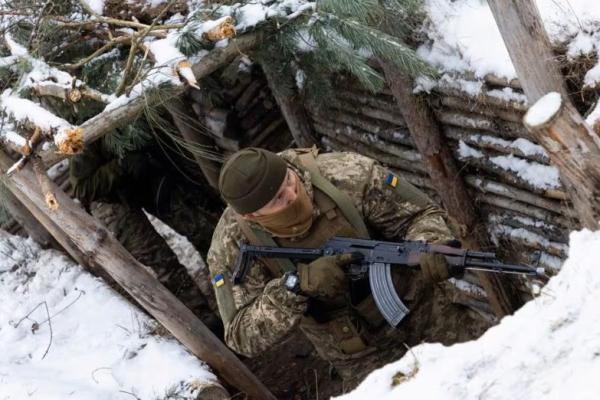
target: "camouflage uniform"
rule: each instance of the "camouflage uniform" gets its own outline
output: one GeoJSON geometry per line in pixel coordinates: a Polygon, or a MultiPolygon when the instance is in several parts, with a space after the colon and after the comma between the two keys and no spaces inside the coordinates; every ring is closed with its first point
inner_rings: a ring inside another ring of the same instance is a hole
{"type": "MultiPolygon", "coordinates": [[[[300,329],[313,344],[321,357],[329,361],[351,388],[375,367],[399,358],[406,350],[406,345],[413,346],[423,341],[450,343],[469,339],[481,333],[488,324],[450,301],[445,291],[451,290],[448,284],[431,285],[424,282],[419,271],[399,268],[395,269],[394,276],[397,292],[411,311],[396,329],[390,328],[376,311],[361,312],[354,307],[340,307],[326,319],[318,318],[314,308],[328,308],[327,304],[314,305],[309,299],[286,290],[280,275],[275,277],[260,259],[250,268],[244,284],[230,286],[232,268],[239,252],[239,244],[245,238],[232,209],[228,206],[217,225],[207,259],[212,277],[221,274],[230,279],[226,284],[232,291],[236,310],[231,314],[216,294],[225,328],[225,341],[235,352],[252,357],[283,341],[296,329],[300,329]],[[346,338],[350,338],[353,334],[359,336],[365,346],[349,351],[342,346],[346,338]]],[[[414,197],[427,197],[401,179],[399,187],[393,188],[386,183],[389,172],[373,160],[355,153],[329,153],[317,155],[316,161],[320,174],[349,196],[371,232],[388,240],[420,240],[438,242],[454,238],[445,222],[445,213],[428,200],[425,204],[414,197]]],[[[300,163],[296,152],[289,150],[279,154],[295,169],[314,202],[314,192],[309,173],[300,163]]],[[[314,228],[324,216],[315,204],[314,228]]],[[[294,243],[284,243],[277,239],[279,245],[288,246],[294,243]]],[[[314,233],[311,227],[308,239],[314,233]]],[[[224,287],[215,287],[216,292],[224,287]]]]}

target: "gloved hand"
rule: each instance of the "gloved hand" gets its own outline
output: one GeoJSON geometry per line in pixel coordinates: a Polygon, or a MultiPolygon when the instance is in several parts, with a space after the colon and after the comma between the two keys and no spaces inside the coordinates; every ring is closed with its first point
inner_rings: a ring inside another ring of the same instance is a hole
{"type": "MultiPolygon", "coordinates": [[[[460,274],[460,271],[458,271],[447,263],[446,259],[442,254],[426,253],[420,256],[419,260],[424,279],[430,283],[435,283],[440,282],[449,278],[460,274]]],[[[461,241],[454,239],[442,242],[441,244],[451,247],[457,248],[461,248],[461,241]]]]}
{"type": "Polygon", "coordinates": [[[356,260],[356,256],[352,254],[342,254],[334,256],[327,256],[319,258],[308,264],[298,264],[298,274],[300,281],[300,289],[302,293],[310,297],[316,297],[333,298],[345,293],[348,289],[345,274],[341,267],[342,267],[356,260]]]}

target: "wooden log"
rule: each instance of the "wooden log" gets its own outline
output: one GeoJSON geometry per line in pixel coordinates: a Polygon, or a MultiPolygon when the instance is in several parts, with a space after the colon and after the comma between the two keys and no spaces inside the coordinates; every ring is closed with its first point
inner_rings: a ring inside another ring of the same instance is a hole
{"type": "Polygon", "coordinates": [[[478,195],[477,200],[482,203],[488,204],[492,206],[516,212],[526,216],[557,225],[565,227],[572,230],[577,226],[577,222],[571,219],[567,213],[567,215],[557,216],[537,207],[512,199],[490,193],[486,193],[485,195],[478,195]]]}
{"type": "Polygon", "coordinates": [[[453,126],[447,126],[443,128],[445,137],[458,141],[462,141],[471,146],[481,149],[492,150],[498,153],[507,155],[512,154],[528,160],[531,160],[544,165],[550,165],[550,159],[545,152],[534,153],[530,152],[525,152],[518,146],[514,144],[514,141],[508,141],[504,139],[500,139],[493,135],[478,133],[457,127],[453,126]]]}
{"type": "Polygon", "coordinates": [[[360,114],[372,119],[388,122],[396,126],[402,127],[406,127],[406,123],[398,111],[395,113],[363,105],[356,105],[345,101],[340,98],[335,99],[328,100],[328,105],[336,109],[352,114],[360,114]]]}
{"type": "MultiPolygon", "coordinates": [[[[199,148],[206,149],[207,154],[216,151],[214,140],[202,131],[203,127],[199,125],[191,109],[187,107],[177,98],[165,104],[167,109],[171,115],[176,126],[184,139],[191,144],[199,148]]],[[[199,151],[191,151],[192,155],[211,187],[218,191],[218,180],[220,169],[220,164],[215,161],[214,157],[211,158],[202,156],[199,151]]]]}
{"type": "Polygon", "coordinates": [[[354,127],[370,133],[377,134],[386,129],[395,128],[392,124],[370,119],[359,114],[352,114],[334,109],[321,107],[317,104],[308,101],[307,105],[307,109],[311,115],[312,118],[329,119],[345,125],[350,125],[354,127]]]}
{"type": "Polygon", "coordinates": [[[411,148],[384,142],[378,137],[371,134],[358,133],[354,130],[345,130],[341,131],[336,129],[332,131],[331,129],[321,126],[319,132],[335,138],[341,136],[348,138],[354,141],[362,143],[372,148],[407,161],[422,164],[423,162],[421,155],[418,152],[411,148]]]}
{"type": "MultiPolygon", "coordinates": [[[[63,230],[64,234],[86,258],[91,263],[99,265],[104,269],[141,305],[158,321],[195,355],[217,370],[225,380],[256,399],[276,399],[269,391],[227,347],[217,338],[210,331],[200,320],[150,274],[100,223],[90,216],[77,204],[56,187],[52,188],[62,206],[50,215],[43,209],[44,201],[39,191],[34,190],[35,178],[30,168],[26,168],[11,179],[8,186],[19,199],[28,201],[33,204],[46,215],[47,219],[53,222],[63,230]]],[[[6,170],[11,163],[4,154],[0,154],[0,168],[6,170]]]]}
{"type": "Polygon", "coordinates": [[[490,119],[477,114],[464,112],[452,111],[445,109],[434,111],[440,123],[452,126],[474,130],[494,133],[504,138],[512,139],[525,138],[529,140],[534,140],[523,125],[507,121],[490,119]]]}
{"type": "MultiPolygon", "coordinates": [[[[460,175],[451,151],[442,141],[442,132],[433,112],[422,96],[415,95],[413,91],[414,85],[412,78],[402,72],[393,64],[383,60],[378,60],[388,83],[422,159],[428,174],[449,215],[462,226],[460,239],[465,242],[467,248],[479,249],[487,240],[483,233],[476,231],[478,216],[471,198],[468,193],[464,182],[460,175]]],[[[478,277],[488,296],[494,312],[498,318],[511,314],[522,304],[522,300],[509,290],[508,281],[498,276],[478,272],[478,277]]]]}
{"type": "Polygon", "coordinates": [[[543,97],[529,110],[524,119],[525,126],[542,145],[547,150],[552,161],[559,169],[563,183],[583,226],[594,230],[599,228],[598,221],[600,217],[600,139],[594,131],[587,124],[570,102],[564,100],[559,93],[554,92],[543,97]]]}
{"type": "Polygon", "coordinates": [[[44,227],[32,214],[7,188],[0,184],[0,196],[2,200],[2,207],[6,209],[13,219],[14,219],[12,223],[4,227],[7,231],[11,232],[15,225],[21,226],[29,236],[41,246],[47,248],[52,246],[56,243],[49,232],[44,227]]]}
{"type": "Polygon", "coordinates": [[[552,198],[558,197],[562,199],[564,197],[562,192],[558,189],[543,189],[534,185],[527,180],[521,177],[514,172],[505,169],[494,163],[487,157],[469,157],[467,158],[461,157],[457,147],[453,149],[456,157],[461,159],[464,163],[475,169],[491,174],[500,180],[510,185],[521,189],[527,191],[538,194],[545,197],[552,198]]]}
{"type": "Polygon", "coordinates": [[[567,230],[557,225],[531,218],[524,217],[516,213],[508,211],[499,212],[485,206],[487,212],[487,216],[490,223],[501,224],[515,228],[519,228],[526,229],[548,239],[553,242],[559,243],[564,245],[568,245],[569,241],[568,237],[569,233],[567,230]]]}
{"type": "Polygon", "coordinates": [[[562,215],[564,208],[564,204],[558,201],[553,200],[549,200],[525,190],[520,189],[506,184],[497,182],[487,178],[482,178],[476,175],[466,175],[465,180],[470,186],[476,189],[481,193],[485,193],[489,192],[523,202],[551,212],[557,215],[562,215]]]}
{"type": "MultiPolygon", "coordinates": [[[[501,97],[490,94],[489,90],[482,89],[481,92],[475,95],[462,90],[458,84],[447,81],[438,81],[433,91],[441,95],[450,96],[458,98],[462,98],[469,101],[475,102],[483,106],[510,112],[526,112],[528,107],[526,103],[516,100],[507,100],[501,97]]],[[[517,94],[521,94],[518,91],[517,94]]]]}
{"type": "Polygon", "coordinates": [[[484,105],[476,100],[472,100],[468,98],[452,96],[442,96],[437,99],[439,103],[438,107],[444,107],[453,110],[465,111],[471,113],[479,114],[485,117],[498,118],[503,120],[517,123],[521,123],[524,112],[520,110],[516,111],[502,109],[502,108],[484,105]]]}
{"type": "Polygon", "coordinates": [[[267,79],[268,84],[292,135],[297,146],[303,148],[312,146],[316,144],[310,120],[304,107],[304,102],[295,87],[287,87],[286,82],[289,80],[293,81],[292,77],[284,77],[285,81],[278,75],[284,72],[276,70],[276,67],[267,62],[261,65],[267,79]]]}
{"type": "Polygon", "coordinates": [[[568,93],[551,45],[538,10],[534,0],[509,1],[501,0],[487,0],[495,19],[524,91],[530,103],[534,104],[540,98],[550,92],[558,92],[563,98],[568,99],[568,93]]]}
{"type": "Polygon", "coordinates": [[[338,134],[316,124],[315,125],[315,131],[325,137],[322,139],[333,139],[338,143],[344,145],[344,148],[349,149],[354,152],[358,152],[388,165],[392,166],[414,173],[426,173],[426,170],[422,163],[415,163],[414,161],[410,161],[370,147],[366,147],[360,143],[344,135],[338,134]]]}
{"type": "MultiPolygon", "coordinates": [[[[291,136],[283,118],[280,117],[270,123],[263,131],[255,136],[250,143],[249,146],[256,147],[261,147],[264,142],[268,140],[271,136],[275,136],[274,132],[281,131],[278,135],[282,137],[291,136]]],[[[292,141],[291,139],[289,145],[283,147],[288,148],[292,146],[292,141]]]]}
{"type": "Polygon", "coordinates": [[[250,102],[258,95],[260,91],[263,87],[264,83],[257,79],[255,79],[248,85],[244,91],[240,96],[236,102],[234,106],[240,116],[246,111],[249,107],[250,102]]]}
{"type": "Polygon", "coordinates": [[[347,132],[350,134],[359,135],[366,135],[380,138],[386,142],[388,142],[405,146],[409,148],[416,148],[407,128],[394,128],[381,130],[376,134],[364,131],[349,125],[345,125],[337,122],[332,119],[311,114],[314,122],[340,133],[347,132]]]}
{"type": "Polygon", "coordinates": [[[364,105],[396,115],[401,116],[391,93],[387,96],[375,95],[369,92],[364,92],[364,89],[360,88],[350,88],[344,89],[342,85],[336,92],[338,98],[346,99],[357,105],[364,105]]]}
{"type": "Polygon", "coordinates": [[[518,244],[525,247],[537,250],[542,250],[553,256],[565,259],[566,257],[568,249],[567,245],[549,241],[549,240],[526,229],[521,228],[515,229],[509,226],[501,225],[494,225],[492,228],[492,232],[497,236],[518,244]]]}

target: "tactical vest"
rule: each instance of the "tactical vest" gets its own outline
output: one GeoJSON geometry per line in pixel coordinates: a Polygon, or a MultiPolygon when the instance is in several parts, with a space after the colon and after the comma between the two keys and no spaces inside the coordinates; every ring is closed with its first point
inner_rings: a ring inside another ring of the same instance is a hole
{"type": "MultiPolygon", "coordinates": [[[[249,223],[238,216],[237,221],[243,233],[251,244],[272,246],[316,248],[335,236],[368,238],[369,234],[362,218],[349,197],[330,183],[319,172],[316,163],[316,149],[297,149],[302,166],[308,170],[311,176],[314,194],[314,202],[319,211],[312,224],[308,234],[301,238],[274,238],[266,232],[260,229],[253,229],[249,223]]],[[[319,324],[325,324],[328,332],[334,336],[344,354],[354,354],[369,350],[361,332],[363,326],[378,327],[383,323],[383,319],[379,312],[370,294],[355,305],[343,304],[330,304],[316,300],[311,300],[309,315],[319,324]]],[[[285,271],[295,270],[294,264],[288,259],[266,259],[261,259],[269,269],[273,277],[281,277],[285,271]]]]}

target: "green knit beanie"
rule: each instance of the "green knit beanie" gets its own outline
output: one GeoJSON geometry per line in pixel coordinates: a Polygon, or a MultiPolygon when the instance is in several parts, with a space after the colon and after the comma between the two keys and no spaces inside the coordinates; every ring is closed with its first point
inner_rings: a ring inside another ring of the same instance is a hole
{"type": "Polygon", "coordinates": [[[273,199],[281,186],[287,173],[287,163],[276,154],[266,150],[257,148],[246,148],[235,153],[226,161],[221,170],[219,180],[219,190],[224,200],[239,214],[245,214],[257,211],[273,199]]]}

